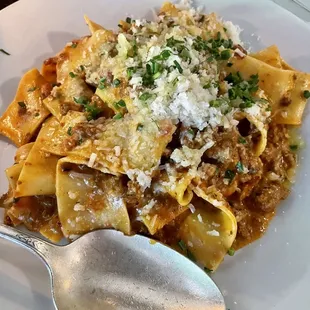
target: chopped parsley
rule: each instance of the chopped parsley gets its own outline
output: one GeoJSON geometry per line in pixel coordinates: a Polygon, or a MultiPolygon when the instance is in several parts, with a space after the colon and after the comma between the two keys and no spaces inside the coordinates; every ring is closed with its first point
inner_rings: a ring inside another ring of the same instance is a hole
{"type": "Polygon", "coordinates": [[[213,272],[213,270],[206,267],[204,267],[204,271],[208,274],[212,272],[213,272]]]}
{"type": "Polygon", "coordinates": [[[98,86],[99,89],[102,90],[106,87],[105,86],[106,78],[101,78],[103,79],[100,79],[98,86]]]}
{"type": "Polygon", "coordinates": [[[219,31],[215,39],[214,38],[207,40],[203,40],[199,35],[194,41],[193,47],[200,52],[205,51],[212,55],[208,59],[209,62],[213,61],[213,59],[220,60],[226,60],[230,58],[232,53],[228,50],[233,48],[233,43],[231,39],[226,40],[226,39],[221,38],[221,34],[219,31]],[[220,52],[220,47],[224,47],[226,50],[220,52]]]}
{"type": "Polygon", "coordinates": [[[231,169],[230,171],[229,169],[225,171],[224,178],[229,180],[229,183],[231,183],[235,176],[235,174],[231,169]]]}
{"type": "Polygon", "coordinates": [[[203,89],[209,89],[211,87],[211,83],[209,82],[203,86],[203,89]]]}
{"type": "Polygon", "coordinates": [[[151,93],[146,92],[144,93],[139,96],[139,100],[143,101],[147,101],[149,99],[153,96],[151,93]]]}
{"type": "Polygon", "coordinates": [[[244,167],[241,161],[239,161],[236,165],[237,172],[242,173],[244,172],[244,167]]]}
{"type": "Polygon", "coordinates": [[[153,61],[160,60],[167,60],[171,55],[171,51],[169,50],[165,50],[161,52],[162,53],[152,58],[154,59],[152,59],[153,61]]]}
{"type": "Polygon", "coordinates": [[[178,244],[181,249],[181,250],[186,251],[187,249],[187,247],[183,240],[180,240],[178,243],[178,244]]]}
{"type": "Polygon", "coordinates": [[[131,78],[136,71],[136,68],[134,67],[131,67],[127,68],[127,77],[130,78],[131,78]]]}
{"type": "Polygon", "coordinates": [[[76,48],[78,44],[79,43],[73,42],[72,42],[71,46],[72,48],[76,48]]]}
{"type": "Polygon", "coordinates": [[[228,90],[229,99],[234,100],[238,98],[242,100],[242,103],[238,106],[242,109],[251,107],[255,102],[254,94],[258,89],[258,85],[259,79],[257,74],[255,75],[251,75],[250,79],[247,81],[244,80],[239,72],[236,73],[230,73],[224,80],[228,82],[232,87],[228,90]]]}
{"type": "Polygon", "coordinates": [[[27,92],[32,92],[36,90],[38,88],[36,87],[32,87],[28,89],[27,92]]]}
{"type": "Polygon", "coordinates": [[[238,142],[242,144],[246,144],[247,142],[245,138],[241,136],[240,136],[238,140],[238,142]]]}
{"type": "Polygon", "coordinates": [[[130,17],[127,17],[126,20],[127,23],[131,24],[132,20],[130,17]]]}
{"type": "Polygon", "coordinates": [[[188,131],[188,133],[194,136],[195,134],[194,130],[191,128],[190,128],[186,131],[188,131]]]}
{"type": "Polygon", "coordinates": [[[5,49],[0,49],[0,53],[1,52],[6,55],[10,56],[11,54],[4,50],[5,49]]]}
{"type": "Polygon", "coordinates": [[[191,260],[194,262],[196,262],[196,259],[194,255],[188,248],[183,240],[180,240],[178,243],[178,245],[183,252],[185,252],[186,256],[191,260]]]}
{"type": "Polygon", "coordinates": [[[229,63],[231,62],[227,63],[227,67],[232,67],[233,65],[233,63],[229,63]]]}
{"type": "Polygon", "coordinates": [[[75,78],[76,76],[77,75],[72,72],[70,72],[69,75],[71,78],[75,78]]]}
{"type": "Polygon", "coordinates": [[[34,115],[35,117],[39,117],[40,115],[39,111],[38,113],[37,111],[34,115]]]}
{"type": "Polygon", "coordinates": [[[113,83],[114,87],[118,87],[121,83],[122,82],[118,79],[114,79],[113,83]]]}
{"type": "Polygon", "coordinates": [[[193,253],[189,250],[187,248],[187,256],[191,261],[196,262],[196,258],[193,253]]]}
{"type": "Polygon", "coordinates": [[[298,145],[291,145],[289,146],[291,151],[297,151],[298,149],[298,145]]]}
{"type": "Polygon", "coordinates": [[[80,69],[81,71],[85,71],[85,67],[82,65],[80,65],[80,69]]]}
{"type": "Polygon", "coordinates": [[[123,118],[123,115],[120,113],[116,113],[118,114],[114,115],[113,119],[118,120],[123,118]]]}
{"type": "Polygon", "coordinates": [[[222,60],[227,60],[231,57],[231,53],[230,50],[226,49],[227,50],[223,50],[220,54],[221,61],[222,60]]]}
{"type": "Polygon", "coordinates": [[[303,93],[304,98],[309,99],[310,97],[310,91],[309,90],[305,90],[303,93]]]}
{"type": "Polygon", "coordinates": [[[236,251],[232,248],[230,248],[227,253],[229,256],[234,256],[235,252],[236,251]]]}
{"type": "Polygon", "coordinates": [[[21,101],[22,102],[18,102],[18,104],[21,108],[26,109],[26,105],[25,102],[21,101]]]}
{"type": "Polygon", "coordinates": [[[73,132],[72,134],[72,127],[69,127],[67,131],[67,134],[70,136],[72,136],[73,132]]]}
{"type": "Polygon", "coordinates": [[[124,27],[120,24],[118,24],[119,29],[120,28],[122,28],[124,27]]]}
{"type": "Polygon", "coordinates": [[[180,74],[184,73],[183,72],[183,70],[180,64],[175,60],[174,59],[174,63],[180,74]]]}
{"type": "Polygon", "coordinates": [[[126,105],[125,101],[121,99],[122,100],[119,100],[116,104],[116,106],[121,108],[124,107],[125,109],[126,105]]]}
{"type": "Polygon", "coordinates": [[[173,48],[180,44],[186,43],[183,41],[174,39],[174,37],[169,37],[171,38],[167,39],[167,45],[168,47],[173,48]]]}
{"type": "Polygon", "coordinates": [[[139,124],[137,126],[137,131],[142,131],[142,130],[144,126],[145,125],[139,124]]]}
{"type": "Polygon", "coordinates": [[[83,105],[85,112],[89,113],[87,119],[89,120],[96,119],[99,114],[101,113],[101,109],[99,108],[95,105],[91,105],[89,99],[85,97],[81,96],[83,97],[76,98],[76,97],[73,98],[75,103],[83,105]]]}

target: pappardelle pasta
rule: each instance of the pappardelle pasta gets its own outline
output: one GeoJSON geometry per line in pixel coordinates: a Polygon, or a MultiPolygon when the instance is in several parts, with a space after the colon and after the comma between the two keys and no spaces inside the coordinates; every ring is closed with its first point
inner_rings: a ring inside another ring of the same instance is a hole
{"type": "Polygon", "coordinates": [[[248,54],[239,37],[239,28],[212,13],[207,15],[190,7],[165,3],[154,21],[127,18],[119,23],[117,32],[108,31],[85,16],[91,35],[70,42],[58,55],[45,61],[40,72],[36,69],[27,72],[20,82],[16,96],[0,119],[0,131],[17,145],[15,164],[5,171],[9,184],[9,190],[0,200],[1,205],[5,210],[5,223],[9,225],[25,225],[29,230],[37,231],[55,243],[64,237],[71,239],[95,229],[114,228],[126,234],[144,234],[173,247],[209,271],[216,270],[226,254],[233,255],[234,251],[259,238],[265,231],[280,201],[287,197],[295,168],[298,144],[290,134],[290,127],[301,124],[303,111],[310,92],[310,75],[296,70],[284,62],[275,45],[254,54],[248,54]]]}

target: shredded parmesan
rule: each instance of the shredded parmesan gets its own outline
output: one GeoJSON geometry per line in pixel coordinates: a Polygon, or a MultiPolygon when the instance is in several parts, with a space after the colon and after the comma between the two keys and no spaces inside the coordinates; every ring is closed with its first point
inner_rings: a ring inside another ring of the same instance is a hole
{"type": "Polygon", "coordinates": [[[94,166],[97,156],[97,154],[93,153],[91,155],[88,163],[87,166],[91,168],[94,166]]]}
{"type": "Polygon", "coordinates": [[[77,193],[72,191],[69,191],[68,194],[69,198],[73,200],[77,198],[77,193]]]}
{"type": "Polygon", "coordinates": [[[73,209],[75,210],[73,211],[85,211],[85,206],[79,203],[77,203],[75,204],[73,209]]]}
{"type": "Polygon", "coordinates": [[[207,233],[208,235],[217,237],[220,236],[219,232],[215,230],[211,230],[213,231],[207,231],[207,233]]]}

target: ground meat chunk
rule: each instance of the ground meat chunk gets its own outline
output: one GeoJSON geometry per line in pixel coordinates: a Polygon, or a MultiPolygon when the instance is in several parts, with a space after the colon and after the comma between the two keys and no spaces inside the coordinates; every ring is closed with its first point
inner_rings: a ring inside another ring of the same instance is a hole
{"type": "Polygon", "coordinates": [[[289,194],[289,190],[282,184],[278,182],[271,182],[265,179],[255,190],[250,197],[250,201],[249,205],[254,209],[259,210],[266,212],[270,212],[275,210],[280,201],[286,198],[289,194]]]}

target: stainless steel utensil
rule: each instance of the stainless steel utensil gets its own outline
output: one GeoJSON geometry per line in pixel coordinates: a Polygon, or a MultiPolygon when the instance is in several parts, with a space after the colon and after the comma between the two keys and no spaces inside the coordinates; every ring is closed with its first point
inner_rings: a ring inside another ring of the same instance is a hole
{"type": "Polygon", "coordinates": [[[125,236],[121,233],[113,230],[101,230],[89,233],[81,237],[69,245],[61,246],[55,245],[7,226],[0,224],[0,236],[25,247],[38,255],[48,268],[50,274],[53,298],[56,308],[63,310],[79,309],[96,310],[124,309],[145,310],[149,309],[160,310],[166,309],[173,310],[181,309],[200,310],[204,309],[217,310],[226,310],[222,294],[208,275],[192,262],[175,251],[159,243],[154,243],[149,239],[138,235],[131,237],[125,236]]]}

